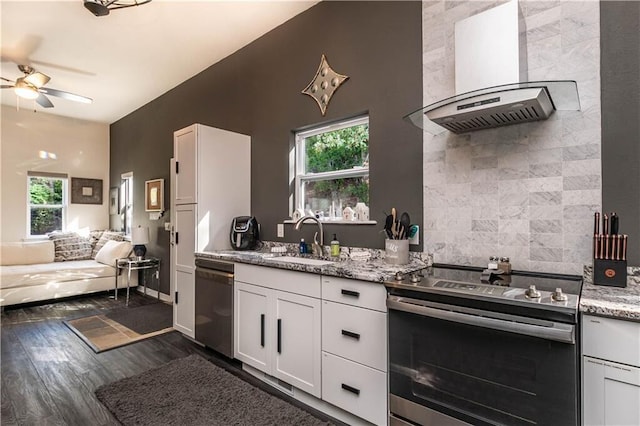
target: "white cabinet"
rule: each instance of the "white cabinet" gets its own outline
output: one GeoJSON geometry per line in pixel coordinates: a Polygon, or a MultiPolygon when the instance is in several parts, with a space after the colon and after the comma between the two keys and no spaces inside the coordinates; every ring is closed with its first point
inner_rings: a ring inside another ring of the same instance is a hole
{"type": "Polygon", "coordinates": [[[355,415],[375,424],[386,424],[388,419],[387,402],[388,338],[387,331],[386,290],[382,284],[371,283],[324,276],[322,282],[322,399],[355,415]]]}
{"type": "Polygon", "coordinates": [[[195,311],[195,252],[230,249],[229,232],[231,222],[234,217],[250,214],[251,141],[249,136],[197,124],[185,128],[174,132],[174,157],[172,172],[172,212],[173,234],[171,256],[171,286],[174,290],[174,327],[187,336],[194,338],[195,311]]]}
{"type": "Polygon", "coordinates": [[[320,339],[321,335],[320,276],[316,275],[242,264],[237,264],[235,271],[235,357],[243,362],[314,396],[320,397],[321,379],[320,339]]]}
{"type": "Polygon", "coordinates": [[[172,248],[173,260],[173,269],[175,283],[174,294],[174,328],[187,336],[195,338],[195,269],[194,258],[195,236],[195,205],[176,205],[173,219],[174,233],[174,239],[172,248]]]}
{"type": "Polygon", "coordinates": [[[583,425],[614,426],[640,424],[640,324],[608,318],[583,315],[583,405],[583,425]]]}

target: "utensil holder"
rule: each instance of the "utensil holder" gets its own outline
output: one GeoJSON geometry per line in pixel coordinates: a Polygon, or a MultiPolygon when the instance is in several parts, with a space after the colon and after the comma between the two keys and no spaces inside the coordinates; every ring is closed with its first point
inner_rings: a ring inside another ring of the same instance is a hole
{"type": "Polygon", "coordinates": [[[594,259],[593,276],[593,283],[597,285],[625,288],[627,285],[627,262],[619,260],[594,259]]]}
{"type": "Polygon", "coordinates": [[[405,239],[401,240],[385,239],[385,262],[393,264],[409,264],[409,241],[405,239]]]}

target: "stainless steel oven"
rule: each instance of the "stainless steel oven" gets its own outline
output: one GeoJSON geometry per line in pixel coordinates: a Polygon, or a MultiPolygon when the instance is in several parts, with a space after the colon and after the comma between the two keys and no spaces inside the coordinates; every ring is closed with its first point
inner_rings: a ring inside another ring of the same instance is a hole
{"type": "Polygon", "coordinates": [[[580,278],[565,276],[510,275],[483,282],[481,271],[471,268],[461,269],[440,265],[426,271],[425,277],[404,277],[388,284],[390,421],[390,425],[445,425],[449,424],[524,425],[579,425],[579,352],[577,342],[577,303],[581,287],[580,278]]]}

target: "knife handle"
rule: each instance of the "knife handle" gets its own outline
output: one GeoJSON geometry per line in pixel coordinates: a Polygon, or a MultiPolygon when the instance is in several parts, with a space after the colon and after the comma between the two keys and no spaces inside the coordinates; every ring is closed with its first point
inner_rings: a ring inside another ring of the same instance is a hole
{"type": "Polygon", "coordinates": [[[621,260],[626,261],[627,243],[628,235],[623,235],[622,252],[622,256],[621,260]]]}
{"type": "Polygon", "coordinates": [[[604,214],[603,219],[603,228],[602,233],[606,235],[609,234],[609,218],[607,214],[604,214]]]}
{"type": "Polygon", "coordinates": [[[619,230],[619,218],[615,212],[614,211],[611,215],[610,219],[611,223],[611,234],[618,234],[619,230]]]}
{"type": "Polygon", "coordinates": [[[594,223],[594,233],[595,235],[599,234],[600,229],[600,214],[599,212],[595,212],[594,223]]]}
{"type": "Polygon", "coordinates": [[[599,259],[599,248],[598,241],[599,237],[598,234],[594,234],[593,239],[593,258],[595,259],[599,259]]]}

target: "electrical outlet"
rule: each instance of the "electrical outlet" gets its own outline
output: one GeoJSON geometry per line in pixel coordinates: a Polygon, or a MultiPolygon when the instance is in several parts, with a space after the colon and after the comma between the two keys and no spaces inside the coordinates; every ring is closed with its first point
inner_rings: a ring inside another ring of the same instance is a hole
{"type": "Polygon", "coordinates": [[[166,231],[170,231],[171,229],[171,222],[165,222],[164,225],[164,230],[166,231]]]}
{"type": "Polygon", "coordinates": [[[277,237],[280,238],[284,238],[284,224],[277,224],[277,237]]]}

